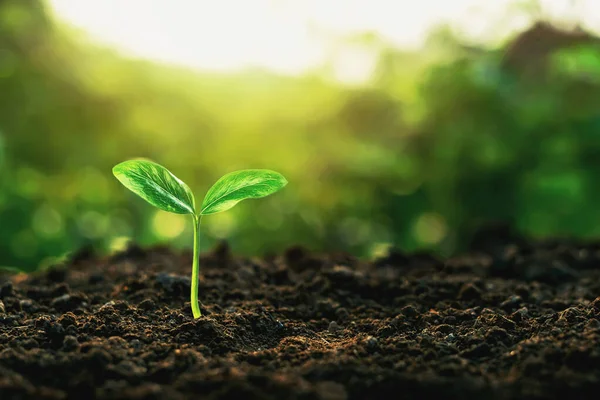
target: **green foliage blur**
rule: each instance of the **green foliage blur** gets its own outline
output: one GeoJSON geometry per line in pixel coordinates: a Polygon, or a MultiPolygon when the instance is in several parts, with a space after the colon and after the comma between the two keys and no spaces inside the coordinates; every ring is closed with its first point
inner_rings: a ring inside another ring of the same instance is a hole
{"type": "Polygon", "coordinates": [[[218,177],[235,169],[266,168],[279,171],[291,182],[281,193],[205,219],[201,238],[203,251],[225,238],[239,254],[265,254],[299,243],[315,250],[345,250],[368,257],[391,244],[408,251],[428,249],[447,254],[464,248],[476,228],[489,221],[507,221],[527,236],[600,236],[600,185],[595,184],[600,173],[600,49],[596,39],[584,33],[563,32],[542,23],[530,29],[548,40],[528,40],[526,33],[495,50],[465,46],[449,34],[440,34],[424,52],[411,53],[392,48],[372,35],[350,43],[378,51],[377,73],[367,85],[351,86],[335,82],[325,70],[290,79],[258,70],[232,75],[208,74],[126,58],[81,40],[81,35],[54,22],[39,0],[0,0],[0,264],[29,270],[56,262],[65,255],[89,244],[105,252],[121,249],[131,239],[142,244],[167,243],[178,248],[191,246],[191,223],[186,217],[158,211],[123,188],[111,174],[111,167],[128,158],[147,157],[166,166],[198,193],[205,193],[218,177]]]}

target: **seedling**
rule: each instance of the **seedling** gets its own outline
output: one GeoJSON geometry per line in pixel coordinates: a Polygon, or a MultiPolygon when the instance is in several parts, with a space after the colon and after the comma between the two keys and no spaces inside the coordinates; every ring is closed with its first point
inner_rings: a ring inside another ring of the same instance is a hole
{"type": "Polygon", "coordinates": [[[198,302],[199,260],[199,232],[202,216],[214,214],[226,211],[245,199],[265,197],[283,188],[288,182],[282,175],[274,171],[262,169],[250,169],[237,171],[229,173],[220,178],[207,192],[200,208],[196,208],[194,195],[188,186],[163,166],[147,160],[139,159],[122,162],[113,168],[113,174],[127,188],[161,210],[178,214],[190,214],[193,220],[194,234],[193,256],[191,286],[191,306],[194,319],[202,316],[198,302]]]}

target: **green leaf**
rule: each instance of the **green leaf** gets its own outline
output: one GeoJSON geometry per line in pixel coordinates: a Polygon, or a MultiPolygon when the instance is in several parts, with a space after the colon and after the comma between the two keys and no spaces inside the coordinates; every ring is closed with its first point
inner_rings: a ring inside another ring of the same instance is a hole
{"type": "Polygon", "coordinates": [[[250,169],[232,172],[223,176],[210,188],[205,197],[201,208],[200,215],[204,215],[213,214],[225,211],[231,208],[241,201],[247,199],[265,197],[283,188],[288,182],[282,175],[274,171],[261,169],[250,169]]]}
{"type": "Polygon", "coordinates": [[[193,194],[188,186],[174,175],[168,170],[159,164],[146,160],[129,160],[116,165],[113,169],[113,173],[118,180],[126,187],[159,209],[170,212],[180,214],[195,214],[195,202],[193,194]]]}

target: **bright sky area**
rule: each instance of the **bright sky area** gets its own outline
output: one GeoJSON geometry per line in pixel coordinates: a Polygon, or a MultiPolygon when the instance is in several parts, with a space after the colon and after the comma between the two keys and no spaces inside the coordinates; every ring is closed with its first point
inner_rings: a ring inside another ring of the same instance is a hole
{"type": "MultiPolygon", "coordinates": [[[[86,31],[95,40],[119,49],[124,54],[201,69],[230,71],[252,66],[260,66],[283,74],[296,74],[321,65],[328,59],[336,39],[347,35],[369,31],[375,32],[396,45],[407,48],[417,48],[422,45],[430,29],[440,23],[449,23],[464,37],[471,40],[492,41],[517,29],[523,29],[530,21],[521,13],[520,17],[506,12],[512,0],[314,0],[48,0],[60,19],[86,31]]],[[[600,0],[541,0],[546,13],[556,17],[580,19],[586,27],[600,26],[600,0]]]]}

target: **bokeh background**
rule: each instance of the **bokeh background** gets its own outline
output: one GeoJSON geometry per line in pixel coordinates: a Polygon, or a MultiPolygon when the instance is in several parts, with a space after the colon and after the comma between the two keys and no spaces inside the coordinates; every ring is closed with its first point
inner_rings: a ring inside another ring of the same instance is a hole
{"type": "Polygon", "coordinates": [[[224,173],[243,168],[269,168],[283,173],[291,183],[284,190],[263,200],[245,202],[228,212],[203,219],[202,250],[226,238],[236,253],[262,255],[297,243],[315,250],[346,250],[369,258],[392,244],[408,251],[427,249],[447,255],[465,248],[476,229],[489,222],[505,222],[529,237],[564,236],[587,238],[600,236],[600,74],[600,4],[596,1],[501,1],[275,0],[0,0],[0,265],[30,269],[51,264],[87,244],[103,252],[119,250],[131,239],[144,245],[164,243],[180,248],[191,246],[190,218],[158,211],[122,187],[110,173],[113,165],[127,158],[144,156],[163,164],[189,184],[200,199],[211,184],[224,173]]]}

